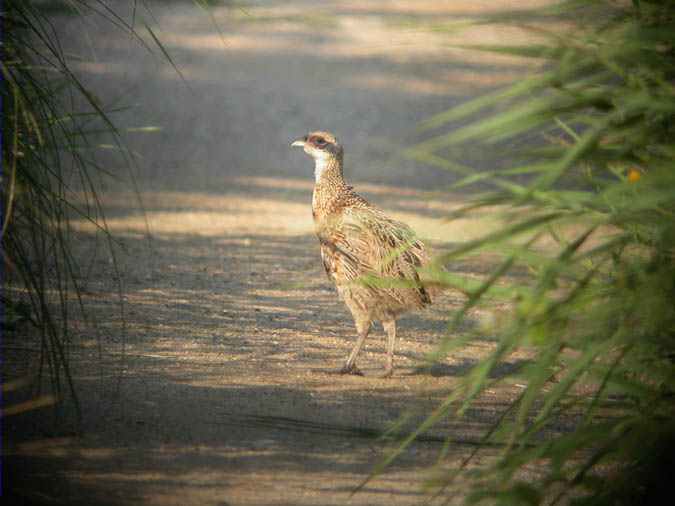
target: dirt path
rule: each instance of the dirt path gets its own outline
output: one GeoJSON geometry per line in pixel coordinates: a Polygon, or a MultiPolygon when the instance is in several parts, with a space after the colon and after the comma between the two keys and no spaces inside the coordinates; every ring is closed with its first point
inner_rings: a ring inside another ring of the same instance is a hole
{"type": "MultiPolygon", "coordinates": [[[[83,321],[70,354],[84,415],[84,437],[50,433],[37,424],[12,458],[14,469],[25,471],[23,490],[32,490],[39,476],[39,491],[66,504],[414,504],[423,497],[419,486],[447,436],[454,439],[449,463],[466,456],[484,428],[514,392],[498,392],[461,422],[445,423],[407,451],[388,472],[351,499],[350,493],[392,446],[379,440],[379,434],[404,415],[412,415],[408,428],[435,407],[474,361],[492,345],[489,340],[475,342],[429,370],[419,370],[426,356],[443,337],[446,315],[463,300],[449,293],[430,309],[402,320],[395,377],[387,381],[373,377],[383,366],[384,352],[381,328],[369,341],[360,363],[367,377],[342,377],[331,373],[346,357],[354,339],[353,323],[321,269],[307,206],[280,198],[279,188],[267,188],[269,180],[252,178],[233,181],[237,195],[256,194],[256,198],[164,192],[144,195],[152,240],[144,238],[145,222],[140,216],[124,213],[129,194],[114,195],[106,200],[110,225],[119,239],[118,258],[124,295],[124,324],[115,295],[117,281],[113,264],[82,221],[78,254],[95,275],[83,275],[86,303],[93,325],[83,321]]],[[[399,216],[437,233],[442,204],[421,192],[366,185],[366,194],[399,216]]],[[[447,224],[445,230],[468,237],[480,222],[447,224]]],[[[456,267],[481,273],[481,266],[465,263],[456,267]]],[[[310,200],[310,183],[301,185],[304,200],[310,200]]]]}
{"type": "MultiPolygon", "coordinates": [[[[452,438],[448,464],[468,455],[480,432],[517,390],[498,391],[460,422],[445,422],[405,452],[391,468],[352,497],[353,488],[374,468],[390,445],[377,437],[406,413],[415,424],[440,401],[475,360],[493,346],[489,339],[476,341],[429,370],[420,368],[425,357],[444,336],[447,316],[464,299],[450,292],[430,309],[402,320],[395,378],[386,381],[373,377],[385,361],[381,328],[370,339],[360,362],[366,378],[331,375],[347,354],[355,338],[351,320],[322,271],[311,226],[311,169],[309,160],[287,148],[289,139],[317,126],[338,132],[347,148],[351,180],[370,199],[409,224],[436,246],[469,240],[496,224],[488,217],[449,222],[442,218],[463,199],[423,190],[449,182],[447,175],[392,157],[395,145],[413,141],[413,123],[455,102],[471,83],[493,85],[512,75],[515,63],[466,62],[444,47],[441,35],[405,27],[412,17],[423,25],[443,14],[460,21],[472,14],[468,4],[427,2],[394,2],[385,10],[377,3],[336,3],[308,13],[309,3],[279,3],[263,8],[218,10],[215,18],[224,29],[222,39],[201,12],[173,5],[156,10],[164,39],[191,87],[188,91],[172,69],[142,57],[124,60],[133,43],[127,37],[100,31],[96,57],[79,65],[85,79],[105,98],[128,83],[139,107],[116,118],[126,127],[141,127],[138,117],[163,127],[160,133],[130,137],[132,148],[142,155],[139,174],[146,218],[135,207],[133,194],[113,188],[103,199],[109,227],[118,236],[117,269],[87,222],[74,222],[89,321],[78,321],[70,358],[82,404],[84,436],[76,437],[20,417],[6,423],[22,439],[11,441],[10,470],[20,493],[55,504],[270,505],[415,504],[424,497],[420,486],[447,436],[452,438]],[[116,296],[118,280],[123,289],[123,316],[116,296]]],[[[455,268],[481,276],[487,266],[466,261],[455,268]]],[[[73,35],[78,25],[62,19],[59,30],[73,35]]],[[[19,364],[31,362],[31,351],[11,357],[19,364]]],[[[475,312],[473,325],[490,315],[475,312]]]]}

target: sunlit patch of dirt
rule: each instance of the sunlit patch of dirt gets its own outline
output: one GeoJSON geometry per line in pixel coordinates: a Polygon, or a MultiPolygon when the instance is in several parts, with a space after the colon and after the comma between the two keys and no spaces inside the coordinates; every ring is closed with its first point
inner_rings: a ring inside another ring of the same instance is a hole
{"type": "Polygon", "coordinates": [[[446,95],[450,92],[455,93],[465,93],[478,87],[485,87],[504,86],[513,82],[517,77],[522,76],[522,70],[518,71],[494,73],[488,73],[477,71],[473,72],[469,71],[458,72],[453,70],[442,75],[431,78],[426,78],[399,76],[392,76],[386,73],[372,73],[353,76],[344,84],[357,88],[389,90],[393,89],[409,93],[433,95],[446,95]]]}
{"type": "MultiPolygon", "coordinates": [[[[395,72],[383,70],[365,75],[335,74],[336,85],[382,89],[419,95],[455,94],[480,87],[489,88],[506,83],[522,75],[523,70],[537,64],[535,60],[525,59],[510,55],[468,50],[471,45],[515,45],[531,42],[541,36],[539,32],[514,25],[475,24],[483,15],[499,13],[514,7],[513,2],[433,2],[427,5],[414,2],[368,2],[364,3],[324,2],[318,5],[304,2],[288,2],[217,9],[213,10],[213,19],[222,28],[205,33],[194,29],[192,17],[176,15],[163,20],[162,44],[170,51],[182,50],[223,53],[229,57],[240,55],[258,56],[291,55],[299,59],[318,57],[326,61],[377,59],[395,64],[435,64],[439,67],[429,76],[405,76],[395,72]],[[447,71],[448,61],[456,64],[453,70],[447,71]]],[[[219,69],[190,62],[180,62],[180,75],[170,66],[159,69],[166,80],[217,81],[219,69]]],[[[93,61],[83,61],[76,64],[81,70],[96,74],[125,71],[118,65],[93,61]]],[[[518,8],[540,7],[550,2],[540,1],[519,2],[518,8]]],[[[151,47],[154,43],[150,35],[140,32],[151,47]]]]}
{"type": "MultiPolygon", "coordinates": [[[[48,413],[39,422],[11,419],[5,426],[33,441],[7,449],[15,468],[26,469],[24,492],[49,490],[41,499],[77,504],[402,505],[423,501],[421,469],[434,464],[446,438],[452,439],[446,465],[460,463],[474,448],[484,430],[522,389],[514,384],[492,389],[465,417],[443,419],[425,441],[415,442],[389,470],[351,497],[354,487],[381,461],[387,448],[379,435],[406,414],[411,428],[439,405],[477,361],[495,348],[489,329],[509,307],[506,303],[474,308],[460,328],[448,333],[447,322],[465,301],[464,295],[448,290],[429,309],[400,318],[394,378],[380,379],[385,353],[382,328],[373,330],[359,363],[366,377],[335,375],[357,337],[351,317],[323,272],[310,211],[312,180],[278,175],[288,161],[280,153],[292,138],[320,122],[361,141],[362,154],[372,163],[380,132],[397,116],[400,130],[411,130],[425,99],[425,112],[452,105],[443,98],[500,85],[530,65],[521,60],[452,48],[453,44],[521,42],[531,35],[520,29],[465,28],[468,22],[514,2],[268,2],[242,7],[237,3],[213,12],[224,33],[215,32],[208,18],[167,1],[158,12],[162,41],[193,90],[166,86],[182,79],[172,66],[140,59],[114,63],[129,55],[130,36],[94,33],[102,48],[96,59],[83,49],[72,66],[87,78],[114,89],[106,104],[115,102],[127,76],[143,76],[133,100],[158,104],[152,122],[161,123],[169,140],[148,139],[141,160],[144,213],[136,208],[137,194],[113,191],[100,195],[114,255],[106,249],[106,235],[86,220],[73,217],[73,256],[79,297],[73,294],[72,334],[66,351],[82,406],[84,436],[63,438],[42,428],[53,422],[48,413]],[[441,340],[454,340],[474,330],[478,337],[434,365],[426,360],[441,340]],[[161,186],[170,179],[165,166],[176,169],[170,191],[161,186]],[[381,108],[371,115],[370,102],[382,99],[381,108]],[[450,16],[450,23],[439,25],[439,16],[450,16]],[[249,156],[266,148],[266,158],[249,156]],[[87,317],[77,311],[80,298],[87,317]]],[[[464,196],[379,184],[361,184],[355,189],[393,216],[408,223],[440,252],[504,226],[500,209],[448,220],[466,201],[464,196]]],[[[12,368],[25,372],[37,360],[40,340],[29,341],[24,332],[3,337],[3,345],[14,345],[12,368]]],[[[481,280],[499,260],[482,254],[452,264],[449,269],[481,280]]],[[[513,356],[504,371],[526,361],[528,356],[513,356]]],[[[356,156],[364,176],[372,175],[365,160],[356,156]]],[[[388,154],[398,146],[380,139],[388,154]]],[[[134,127],[142,116],[130,111],[134,127]]]]}
{"type": "MultiPolygon", "coordinates": [[[[313,234],[313,226],[309,204],[311,197],[311,183],[279,178],[240,178],[233,179],[241,188],[236,195],[221,195],[185,192],[148,192],[143,195],[145,212],[132,212],[119,215],[113,211],[105,220],[110,230],[117,233],[147,233],[160,237],[188,234],[214,238],[214,245],[251,247],[252,236],[260,235],[286,237],[313,234]],[[270,190],[295,189],[306,191],[306,204],[286,201],[282,198],[259,198],[245,197],[247,187],[270,190]],[[230,237],[243,234],[248,237],[230,237]]],[[[450,219],[445,218],[465,202],[464,196],[441,196],[429,191],[396,189],[385,185],[364,184],[358,187],[362,194],[387,211],[393,217],[410,224],[422,238],[435,242],[464,242],[481,236],[502,225],[496,213],[481,212],[470,216],[450,219]]],[[[101,200],[110,209],[121,209],[133,199],[133,195],[126,193],[110,193],[101,200]]],[[[82,219],[72,222],[75,230],[91,232],[96,228],[90,221],[82,219]]],[[[263,254],[252,249],[249,253],[263,254]]]]}

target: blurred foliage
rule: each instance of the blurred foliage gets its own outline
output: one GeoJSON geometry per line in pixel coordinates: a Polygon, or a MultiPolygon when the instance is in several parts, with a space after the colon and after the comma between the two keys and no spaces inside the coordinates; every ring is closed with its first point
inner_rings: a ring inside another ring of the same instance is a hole
{"type": "MultiPolygon", "coordinates": [[[[70,65],[73,55],[66,55],[52,16],[56,14],[94,15],[110,25],[128,33],[139,42],[139,48],[157,53],[175,67],[168,53],[141,14],[140,7],[153,19],[145,3],[134,0],[112,7],[105,2],[67,1],[5,0],[0,11],[3,37],[0,62],[2,111],[2,207],[1,232],[3,263],[3,332],[12,332],[29,325],[40,334],[39,358],[29,380],[20,382],[21,388],[30,388],[35,399],[45,399],[41,391],[46,383],[52,391],[47,398],[59,400],[69,396],[79,417],[79,406],[69,367],[68,350],[71,345],[71,321],[75,309],[85,318],[81,288],[87,277],[72,254],[72,217],[90,221],[107,247],[101,249],[113,266],[112,280],[121,295],[113,237],[107,228],[100,197],[105,181],[113,178],[134,186],[134,158],[125,147],[112,116],[121,107],[105,104],[84,84],[70,65]],[[126,20],[115,8],[129,7],[130,19],[126,20]],[[127,170],[108,169],[112,163],[127,170]],[[145,29],[143,35],[134,28],[137,24],[145,29]],[[118,156],[111,163],[111,152],[118,156]]],[[[191,0],[193,4],[208,10],[213,1],[191,0]]],[[[120,295],[120,310],[124,319],[122,299],[120,295]]],[[[135,131],[153,131],[150,126],[135,131]]]]}
{"type": "Polygon", "coordinates": [[[650,504],[667,485],[675,452],[674,371],[675,337],[675,2],[636,0],[632,2],[567,1],[531,12],[485,20],[530,28],[536,41],[526,45],[482,46],[473,49],[538,59],[542,70],[512,85],[433,116],[421,126],[431,138],[405,151],[410,158],[458,173],[455,188],[491,185],[491,190],[477,195],[458,215],[489,207],[503,214],[504,228],[446,253],[437,259],[442,265],[466,255],[488,252],[498,255],[502,262],[482,282],[434,269],[426,275],[447,286],[460,288],[469,295],[463,307],[454,317],[437,359],[467,342],[454,336],[473,308],[507,302],[509,309],[465,339],[487,334],[499,339],[493,351],[479,361],[442,404],[408,441],[448,416],[462,417],[487,390],[499,386],[514,390],[515,399],[484,436],[483,443],[458,469],[449,471],[441,465],[429,486],[436,492],[430,503],[449,501],[459,486],[468,503],[525,504],[650,504]],[[477,171],[452,158],[466,142],[482,149],[502,150],[511,162],[501,170],[477,171]],[[500,363],[508,362],[517,352],[531,359],[506,376],[491,374],[500,363]],[[502,449],[497,456],[473,465],[475,455],[497,443],[502,449]],[[526,278],[508,275],[517,267],[531,273],[526,278]],[[511,145],[530,146],[516,156],[511,145]]]}
{"type": "Polygon", "coordinates": [[[1,69],[2,73],[3,134],[2,153],[2,247],[4,267],[3,302],[6,330],[13,330],[20,321],[31,322],[39,331],[41,339],[40,360],[35,372],[38,396],[45,375],[49,376],[56,398],[62,398],[66,392],[74,393],[67,357],[69,316],[72,304],[69,295],[73,288],[79,296],[76,268],[68,246],[69,238],[68,216],[74,211],[99,224],[95,162],[89,157],[92,146],[87,146],[86,123],[82,118],[103,117],[107,128],[112,128],[99,103],[70,70],[51,26],[37,2],[9,1],[4,3],[2,12],[3,40],[1,69]],[[62,96],[84,97],[92,107],[86,112],[68,110],[62,96]],[[82,186],[89,199],[84,207],[79,206],[73,183],[82,186]]]}

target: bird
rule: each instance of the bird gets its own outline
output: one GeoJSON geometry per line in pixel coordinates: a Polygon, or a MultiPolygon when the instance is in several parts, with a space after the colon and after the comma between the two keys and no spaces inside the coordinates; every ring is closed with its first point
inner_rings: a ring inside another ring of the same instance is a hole
{"type": "Polygon", "coordinates": [[[421,282],[418,269],[429,262],[430,256],[424,244],[409,226],[386,215],[384,211],[369,202],[345,182],[343,174],[344,150],[337,138],[329,132],[314,131],[290,143],[292,147],[301,147],[314,161],[315,182],[312,200],[312,211],[315,232],[318,238],[323,266],[328,276],[335,284],[339,297],[343,300],[353,317],[357,333],[357,340],[344,364],[338,371],[342,374],[363,375],[355,363],[374,323],[380,321],[387,336],[386,363],[382,377],[391,377],[394,370],[394,352],[396,337],[396,319],[409,310],[421,309],[432,303],[432,294],[421,282]]]}

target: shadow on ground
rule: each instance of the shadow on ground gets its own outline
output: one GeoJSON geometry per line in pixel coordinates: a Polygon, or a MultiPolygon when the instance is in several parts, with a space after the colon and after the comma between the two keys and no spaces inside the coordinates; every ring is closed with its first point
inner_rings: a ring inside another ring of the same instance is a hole
{"type": "MultiPolygon", "coordinates": [[[[75,424],[68,399],[62,403],[60,419],[49,408],[9,418],[4,423],[4,482],[16,499],[31,504],[398,505],[421,501],[421,485],[445,440],[453,441],[445,465],[455,465],[472,450],[480,434],[518,393],[517,385],[491,393],[462,419],[448,418],[410,447],[386,473],[373,479],[356,496],[349,495],[396,442],[379,438],[405,414],[410,429],[442,401],[476,360],[495,345],[486,335],[428,369],[424,359],[446,335],[447,317],[465,301],[459,293],[446,293],[430,310],[402,319],[395,377],[388,381],[373,377],[384,365],[382,329],[372,334],[360,364],[366,378],[333,375],[354,342],[353,323],[323,272],[311,225],[311,163],[288,147],[289,140],[319,127],[337,132],[347,148],[347,175],[364,195],[412,227],[439,250],[470,240],[502,224],[490,214],[448,221],[447,215],[463,203],[463,198],[438,191],[456,178],[402,159],[399,149],[422,138],[413,129],[419,120],[523,73],[522,62],[489,59],[452,50],[435,23],[440,17],[459,24],[482,13],[469,2],[437,2],[343,3],[274,2],[241,10],[237,5],[213,12],[223,31],[220,35],[202,12],[174,3],[152,3],[164,42],[190,86],[186,86],[171,67],[137,51],[133,38],[85,16],[86,31],[78,18],[58,17],[53,21],[78,74],[106,106],[121,97],[138,105],[113,115],[136,155],[144,214],[137,207],[137,196],[106,178],[100,200],[115,240],[112,256],[101,232],[77,217],[72,224],[76,276],[87,317],[72,312],[73,334],[66,348],[81,406],[82,424],[75,424]],[[160,126],[153,134],[138,134],[139,126],[160,126]],[[92,49],[85,34],[96,34],[92,49]]],[[[39,369],[40,343],[25,325],[3,336],[5,378],[24,377],[39,369]]],[[[452,270],[479,278],[495,265],[492,259],[477,257],[453,264],[452,270]]],[[[477,308],[460,332],[476,329],[494,308],[477,308]]],[[[467,161],[495,167],[501,153],[473,153],[467,161]]],[[[485,27],[465,40],[489,42],[501,35],[485,27]]],[[[521,366],[528,357],[515,357],[499,374],[521,366]]],[[[102,155],[99,162],[115,168],[118,158],[102,155]]],[[[27,388],[5,400],[19,399],[27,388]]]]}
{"type": "MultiPolygon", "coordinates": [[[[15,493],[72,504],[210,503],[218,497],[234,505],[247,498],[258,504],[344,504],[353,489],[395,443],[379,439],[401,416],[410,416],[403,429],[410,430],[443,399],[452,386],[491,345],[489,339],[477,342],[429,370],[421,366],[445,331],[447,315],[463,301],[461,294],[449,293],[427,311],[402,319],[396,376],[390,380],[376,379],[386,356],[381,328],[369,340],[360,364],[368,377],[343,377],[334,373],[353,345],[354,333],[350,316],[322,271],[306,205],[253,191],[250,199],[258,211],[202,200],[201,206],[189,192],[160,194],[146,200],[145,218],[111,202],[107,216],[116,236],[115,263],[90,225],[75,222],[75,256],[80,259],[79,281],[88,319],[73,321],[77,331],[70,348],[70,361],[82,407],[82,437],[73,436],[73,423],[51,421],[49,413],[11,418],[6,425],[15,435],[6,464],[15,493]],[[278,476],[283,476],[283,499],[278,498],[278,476]]],[[[409,449],[384,476],[377,478],[354,497],[355,504],[387,502],[406,504],[417,495],[421,469],[432,463],[446,438],[454,440],[457,460],[472,450],[481,433],[509,399],[501,393],[470,412],[464,419],[443,422],[409,449]]],[[[19,354],[28,371],[39,347],[19,354]]],[[[25,335],[7,335],[6,344],[24,343],[25,335]]],[[[422,213],[419,220],[436,219],[422,213]]]]}

